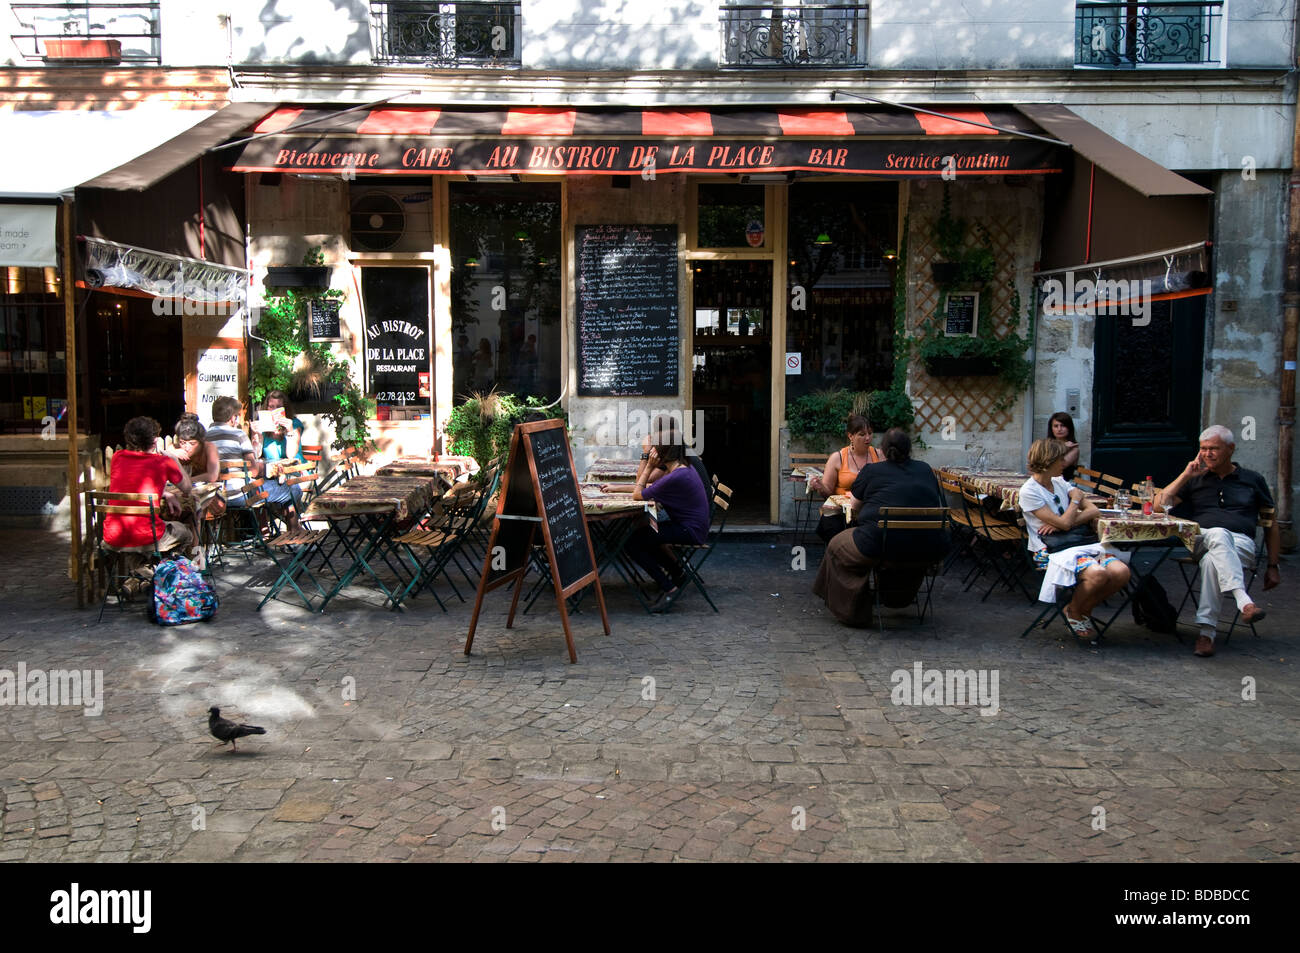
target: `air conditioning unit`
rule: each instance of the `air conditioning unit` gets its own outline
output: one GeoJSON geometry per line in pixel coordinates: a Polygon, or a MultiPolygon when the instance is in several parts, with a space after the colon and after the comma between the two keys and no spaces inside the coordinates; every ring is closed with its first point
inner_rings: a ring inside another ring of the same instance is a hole
{"type": "Polygon", "coordinates": [[[365,183],[352,186],[350,213],[351,245],[354,250],[381,252],[430,252],[433,246],[432,221],[433,192],[426,186],[392,186],[376,187],[365,183]]]}

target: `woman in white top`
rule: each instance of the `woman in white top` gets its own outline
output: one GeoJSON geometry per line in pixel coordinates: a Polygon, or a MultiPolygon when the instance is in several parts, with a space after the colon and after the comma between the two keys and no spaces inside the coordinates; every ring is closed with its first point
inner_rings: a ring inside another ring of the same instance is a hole
{"type": "MultiPolygon", "coordinates": [[[[1069,485],[1062,477],[1068,449],[1064,443],[1050,438],[1033,442],[1028,455],[1028,466],[1031,476],[1020,488],[1019,501],[1028,529],[1028,546],[1039,568],[1047,568],[1049,555],[1044,537],[1088,524],[1099,515],[1099,510],[1086,499],[1082,491],[1069,485]]],[[[1064,550],[1073,555],[1074,595],[1064,612],[1067,622],[1078,637],[1092,641],[1096,636],[1088,619],[1095,607],[1127,584],[1130,577],[1129,568],[1123,561],[1096,543],[1064,550]]]]}

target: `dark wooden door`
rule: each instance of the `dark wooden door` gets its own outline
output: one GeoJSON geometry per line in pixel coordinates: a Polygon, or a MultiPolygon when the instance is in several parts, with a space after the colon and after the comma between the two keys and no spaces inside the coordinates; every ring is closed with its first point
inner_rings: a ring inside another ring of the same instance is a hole
{"type": "Polygon", "coordinates": [[[1131,316],[1098,316],[1095,336],[1094,419],[1091,457],[1084,464],[1136,483],[1150,473],[1158,485],[1164,485],[1176,476],[1197,451],[1203,400],[1203,347],[1205,331],[1205,296],[1151,303],[1150,324],[1135,327],[1131,316]]]}

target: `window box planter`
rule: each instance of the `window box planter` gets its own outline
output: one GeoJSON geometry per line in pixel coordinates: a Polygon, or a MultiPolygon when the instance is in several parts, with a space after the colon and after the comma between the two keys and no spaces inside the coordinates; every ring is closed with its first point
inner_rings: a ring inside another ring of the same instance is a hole
{"type": "Polygon", "coordinates": [[[325,266],[270,266],[267,270],[267,274],[263,284],[268,288],[328,288],[330,277],[330,269],[325,266]]]}
{"type": "Polygon", "coordinates": [[[935,284],[941,287],[950,287],[956,284],[961,277],[963,266],[961,262],[933,262],[931,266],[932,274],[935,284]]]}
{"type": "Polygon", "coordinates": [[[938,357],[925,358],[924,364],[927,374],[932,377],[990,376],[1000,374],[1001,368],[994,358],[983,356],[954,357],[950,356],[938,357]]]}
{"type": "Polygon", "coordinates": [[[102,61],[117,62],[121,60],[121,41],[116,39],[89,37],[61,37],[46,39],[44,59],[51,60],[102,61]]]}

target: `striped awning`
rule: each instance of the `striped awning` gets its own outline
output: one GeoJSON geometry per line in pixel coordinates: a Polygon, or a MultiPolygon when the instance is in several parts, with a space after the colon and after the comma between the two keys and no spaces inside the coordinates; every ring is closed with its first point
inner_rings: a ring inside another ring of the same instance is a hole
{"type": "Polygon", "coordinates": [[[279,108],[259,123],[232,168],[237,172],[308,172],[374,174],[619,174],[710,172],[754,174],[792,172],[853,173],[899,178],[1050,173],[1060,171],[1058,147],[1016,133],[1041,136],[1042,129],[1013,108],[935,108],[944,116],[883,108],[852,110],[817,108],[768,109],[716,108],[694,110],[567,108],[483,109],[385,106],[367,109],[325,109],[279,108]]]}

